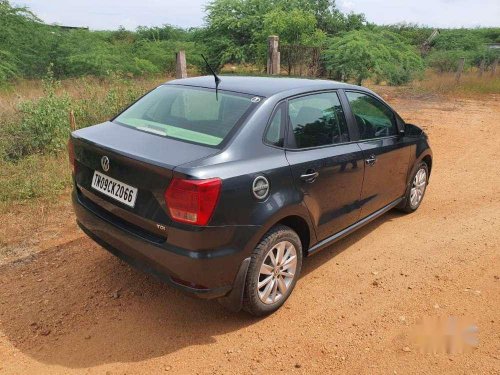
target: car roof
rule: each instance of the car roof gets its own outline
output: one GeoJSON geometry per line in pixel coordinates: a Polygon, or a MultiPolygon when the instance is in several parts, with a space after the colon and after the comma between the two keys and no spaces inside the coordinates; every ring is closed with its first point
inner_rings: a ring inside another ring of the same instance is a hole
{"type": "MultiPolygon", "coordinates": [[[[290,91],[296,92],[302,90],[306,92],[318,90],[348,88],[364,89],[364,88],[336,81],[315,79],[274,77],[240,76],[225,76],[220,76],[221,81],[218,89],[243,93],[265,97],[269,97],[273,95],[290,91]]],[[[192,86],[208,88],[215,88],[215,81],[212,75],[189,78],[172,80],[165,84],[170,84],[192,86]]]]}

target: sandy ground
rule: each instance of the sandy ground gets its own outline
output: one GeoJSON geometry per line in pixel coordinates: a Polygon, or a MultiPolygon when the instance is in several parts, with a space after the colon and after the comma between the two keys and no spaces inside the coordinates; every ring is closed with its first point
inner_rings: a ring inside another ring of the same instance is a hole
{"type": "Polygon", "coordinates": [[[46,207],[16,206],[0,217],[0,374],[84,373],[113,374],[160,373],[326,373],[409,374],[413,373],[500,374],[500,97],[485,100],[388,98],[409,122],[422,124],[429,134],[434,152],[434,164],[430,185],[421,208],[412,216],[391,212],[317,255],[305,260],[302,277],[290,299],[280,311],[264,319],[255,319],[244,313],[230,314],[215,302],[193,299],[122,263],[88,239],[77,229],[66,196],[60,203],[46,207]],[[463,347],[464,340],[473,346],[463,347]]]}

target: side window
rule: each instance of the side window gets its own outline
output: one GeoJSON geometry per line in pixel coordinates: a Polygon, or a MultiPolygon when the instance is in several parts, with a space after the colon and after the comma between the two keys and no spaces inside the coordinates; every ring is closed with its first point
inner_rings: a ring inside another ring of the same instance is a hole
{"type": "Polygon", "coordinates": [[[345,92],[356,120],[361,140],[397,135],[397,128],[394,113],[385,105],[378,100],[368,95],[356,92],[345,92]]]}
{"type": "Polygon", "coordinates": [[[274,113],[270,123],[267,130],[265,137],[266,142],[272,145],[282,147],[283,145],[283,137],[282,126],[284,114],[284,104],[280,104],[278,108],[274,113]]]}
{"type": "Polygon", "coordinates": [[[289,116],[293,134],[291,148],[303,148],[314,147],[345,142],[350,141],[345,118],[337,93],[329,92],[300,97],[289,101],[289,116]]]}

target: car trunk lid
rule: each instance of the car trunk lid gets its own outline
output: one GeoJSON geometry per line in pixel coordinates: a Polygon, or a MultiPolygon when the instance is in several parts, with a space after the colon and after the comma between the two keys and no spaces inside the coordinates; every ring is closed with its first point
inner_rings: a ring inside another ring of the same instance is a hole
{"type": "Polygon", "coordinates": [[[134,227],[139,231],[144,231],[155,236],[159,236],[158,241],[167,236],[171,220],[167,212],[164,194],[172,178],[174,168],[179,165],[215,154],[219,149],[172,139],[110,122],[78,130],[72,133],[76,170],[75,179],[78,189],[79,197],[90,209],[112,221],[134,227]],[[93,188],[92,183],[95,171],[137,189],[137,193],[133,207],[127,205],[93,188]],[[110,164],[107,171],[103,169],[102,160],[106,156],[110,164]]]}

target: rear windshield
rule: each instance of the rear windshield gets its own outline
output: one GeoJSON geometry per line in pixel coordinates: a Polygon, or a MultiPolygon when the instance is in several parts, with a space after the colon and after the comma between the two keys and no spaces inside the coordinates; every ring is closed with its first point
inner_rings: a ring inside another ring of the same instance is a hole
{"type": "Polygon", "coordinates": [[[219,90],[217,99],[214,89],[209,89],[170,85],[164,85],[157,88],[142,98],[114,119],[115,122],[149,132],[172,138],[205,145],[216,146],[220,144],[237,124],[246,117],[255,105],[251,96],[219,90]]]}

